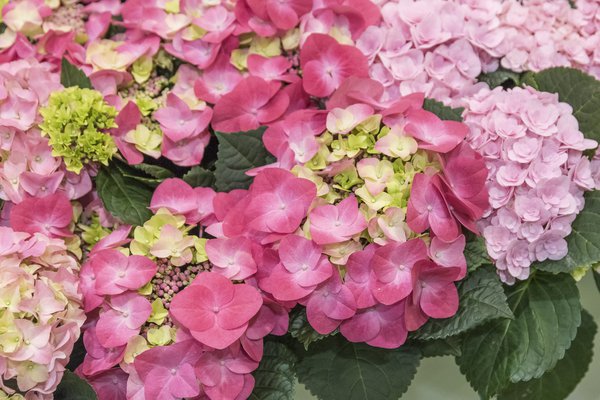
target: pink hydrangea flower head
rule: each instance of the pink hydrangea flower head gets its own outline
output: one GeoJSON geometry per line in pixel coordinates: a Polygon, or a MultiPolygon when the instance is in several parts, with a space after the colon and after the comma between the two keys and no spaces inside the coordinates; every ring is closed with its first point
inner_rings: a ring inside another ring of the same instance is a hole
{"type": "Polygon", "coordinates": [[[180,324],[189,330],[193,337],[201,343],[217,349],[224,349],[240,338],[247,329],[249,321],[259,310],[262,304],[262,298],[256,289],[246,284],[234,285],[230,280],[219,274],[211,272],[206,272],[199,275],[190,286],[177,294],[171,302],[170,313],[180,324]]]}
{"type": "Polygon", "coordinates": [[[367,226],[367,222],[358,207],[358,203],[355,197],[352,195],[342,201],[337,205],[326,205],[317,207],[309,213],[311,237],[316,243],[321,245],[342,242],[363,231],[367,226]]]}

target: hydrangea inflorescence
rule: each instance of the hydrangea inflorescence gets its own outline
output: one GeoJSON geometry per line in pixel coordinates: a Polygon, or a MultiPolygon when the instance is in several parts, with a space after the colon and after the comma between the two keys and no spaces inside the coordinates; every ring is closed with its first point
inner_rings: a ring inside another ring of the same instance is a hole
{"type": "Polygon", "coordinates": [[[70,87],[60,91],[50,94],[47,105],[39,110],[43,120],[40,126],[43,135],[49,136],[49,144],[52,148],[52,155],[62,157],[69,171],[79,173],[85,164],[97,162],[107,165],[112,156],[118,151],[111,136],[107,133],[108,129],[116,127],[115,123],[116,109],[105,102],[101,94],[94,90],[75,87],[70,87]]]}

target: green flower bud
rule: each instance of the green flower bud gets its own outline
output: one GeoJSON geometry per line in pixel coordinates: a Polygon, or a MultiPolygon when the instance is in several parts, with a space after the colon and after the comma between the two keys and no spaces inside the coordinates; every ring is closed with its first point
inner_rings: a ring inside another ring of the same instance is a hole
{"type": "Polygon", "coordinates": [[[62,157],[69,171],[79,173],[85,163],[98,162],[107,165],[113,155],[117,152],[117,148],[111,136],[104,132],[108,129],[116,127],[114,120],[117,113],[115,108],[107,104],[100,93],[94,90],[75,87],[70,87],[62,91],[53,93],[49,96],[48,105],[39,110],[44,120],[40,125],[43,135],[48,135],[53,156],[62,157]]]}

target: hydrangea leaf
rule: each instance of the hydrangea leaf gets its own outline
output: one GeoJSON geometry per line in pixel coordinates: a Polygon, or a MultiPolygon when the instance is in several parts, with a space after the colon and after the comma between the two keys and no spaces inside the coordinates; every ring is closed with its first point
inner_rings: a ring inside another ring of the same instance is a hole
{"type": "Polygon", "coordinates": [[[521,78],[521,73],[515,72],[501,67],[493,72],[488,73],[479,75],[478,81],[487,83],[492,89],[499,86],[504,86],[513,87],[520,84],[521,78]]]}
{"type": "Polygon", "coordinates": [[[152,195],[152,189],[148,186],[128,176],[124,176],[120,169],[112,164],[107,167],[102,167],[99,171],[96,180],[96,185],[99,196],[105,208],[112,214],[127,224],[136,225],[141,225],[153,215],[148,208],[152,195]]]}
{"type": "Polygon", "coordinates": [[[600,230],[597,229],[600,224],[600,191],[592,191],[585,194],[585,207],[576,218],[572,225],[572,233],[566,238],[568,245],[568,254],[562,259],[557,261],[547,260],[543,262],[535,263],[531,266],[538,269],[554,273],[565,272],[571,272],[580,268],[584,269],[589,268],[600,261],[600,230]]]}
{"type": "Polygon", "coordinates": [[[473,237],[467,240],[464,253],[466,258],[468,270],[470,272],[474,271],[480,267],[484,265],[493,264],[488,254],[483,237],[473,235],[473,237]]]}
{"type": "Polygon", "coordinates": [[[460,301],[458,311],[453,317],[445,319],[430,319],[422,328],[415,332],[414,337],[421,339],[439,339],[457,335],[493,319],[500,318],[514,318],[508,305],[506,296],[501,283],[496,273],[490,269],[482,268],[472,273],[464,280],[459,283],[458,288],[460,301]]]}
{"type": "Polygon", "coordinates": [[[506,388],[509,384],[539,378],[547,371],[553,368],[570,346],[581,320],[581,307],[578,291],[573,278],[567,274],[554,275],[538,271],[529,280],[521,282],[507,289],[508,302],[515,319],[496,319],[468,332],[464,338],[460,356],[455,359],[462,372],[475,390],[485,399],[492,397],[506,388]]]}
{"type": "Polygon", "coordinates": [[[235,189],[243,189],[248,188],[253,178],[245,174],[249,170],[273,162],[274,158],[267,151],[262,142],[262,136],[265,128],[258,128],[260,129],[245,132],[229,133],[225,133],[215,132],[219,142],[218,149],[218,158],[215,164],[215,184],[218,191],[229,191],[235,189]]]}
{"type": "Polygon", "coordinates": [[[55,399],[68,400],[94,400],[98,398],[93,388],[84,380],[69,370],[65,370],[63,377],[54,394],[55,399]]]}
{"type": "Polygon", "coordinates": [[[437,115],[440,119],[445,120],[462,121],[462,113],[465,109],[461,107],[457,108],[452,108],[445,105],[443,103],[433,99],[426,98],[423,105],[423,108],[437,115]]]}
{"type": "Polygon", "coordinates": [[[91,89],[93,88],[90,80],[83,71],[72,64],[66,59],[63,57],[61,61],[61,74],[60,78],[61,84],[65,87],[70,87],[75,86],[75,87],[91,89]]]}
{"type": "Polygon", "coordinates": [[[215,179],[215,174],[211,171],[201,167],[195,166],[188,171],[183,177],[183,180],[193,187],[210,187],[214,185],[215,179]]]}
{"type": "Polygon", "coordinates": [[[416,372],[420,359],[420,352],[416,349],[407,345],[394,350],[371,347],[363,343],[358,344],[349,342],[339,335],[335,335],[315,343],[311,348],[297,364],[297,374],[299,382],[304,384],[312,394],[323,400],[383,400],[398,399],[408,388],[416,372]]]}
{"type": "MultiPolygon", "coordinates": [[[[317,332],[310,324],[307,319],[305,307],[299,307],[291,313],[290,318],[289,331],[292,337],[296,339],[304,346],[305,350],[308,350],[310,344],[330,335],[323,335],[317,332]]],[[[338,333],[336,332],[331,334],[338,333]]]]}
{"type": "Polygon", "coordinates": [[[587,311],[583,310],[581,324],[573,341],[570,348],[566,352],[564,358],[559,361],[553,369],[547,372],[539,378],[511,385],[499,395],[498,400],[510,400],[519,398],[531,400],[565,400],[585,375],[592,360],[593,352],[594,337],[597,331],[597,326],[592,317],[587,311]]]}
{"type": "Polygon", "coordinates": [[[141,171],[154,178],[163,180],[174,176],[174,173],[168,169],[157,165],[148,164],[142,163],[143,164],[132,165],[132,167],[141,171]]]}
{"type": "Polygon", "coordinates": [[[256,382],[254,390],[250,397],[253,400],[294,400],[295,376],[295,370],[296,356],[285,344],[269,340],[264,343],[264,354],[258,368],[253,374],[256,382]]]}
{"type": "Polygon", "coordinates": [[[444,339],[426,340],[416,340],[411,342],[411,344],[418,348],[420,351],[423,358],[447,356],[459,356],[461,353],[462,336],[458,335],[456,336],[451,336],[444,339]]]}
{"type": "Polygon", "coordinates": [[[553,93],[557,93],[561,102],[568,103],[573,109],[573,114],[578,121],[580,130],[586,137],[591,139],[600,140],[600,82],[593,77],[577,69],[562,67],[557,67],[544,70],[537,73],[529,73],[525,74],[522,83],[533,87],[538,90],[553,93]]]}

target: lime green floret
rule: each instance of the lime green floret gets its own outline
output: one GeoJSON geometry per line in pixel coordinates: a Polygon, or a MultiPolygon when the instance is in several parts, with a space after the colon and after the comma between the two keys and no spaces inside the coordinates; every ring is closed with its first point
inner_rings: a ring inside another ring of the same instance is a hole
{"type": "Polygon", "coordinates": [[[48,135],[53,156],[58,156],[62,157],[69,171],[79,173],[85,164],[92,162],[99,162],[106,165],[113,155],[117,152],[117,148],[111,136],[107,134],[106,130],[115,127],[116,109],[105,102],[101,94],[95,90],[70,87],[62,91],[51,94],[47,105],[40,110],[43,120],[40,126],[43,135],[48,135]]]}

